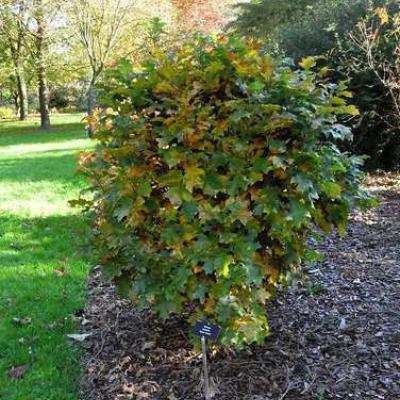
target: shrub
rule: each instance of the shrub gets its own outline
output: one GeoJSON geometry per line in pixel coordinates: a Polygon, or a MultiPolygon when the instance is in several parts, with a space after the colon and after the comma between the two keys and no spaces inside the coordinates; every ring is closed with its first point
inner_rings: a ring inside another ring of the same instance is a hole
{"type": "Polygon", "coordinates": [[[378,68],[372,67],[368,59],[370,47],[367,42],[374,41],[372,57],[377,60],[385,53],[385,63],[394,66],[396,62],[396,52],[392,51],[398,41],[394,18],[398,14],[399,2],[394,0],[320,0],[312,2],[312,7],[305,7],[290,8],[287,3],[265,0],[259,2],[242,5],[242,13],[233,27],[243,33],[250,33],[259,37],[268,37],[277,48],[287,56],[297,60],[307,56],[324,55],[324,64],[335,71],[330,78],[334,81],[347,79],[349,90],[354,93],[354,103],[361,112],[361,117],[357,126],[353,131],[354,140],[349,148],[355,153],[368,155],[367,167],[373,169],[378,168],[391,169],[400,168],[400,139],[395,107],[389,89],[376,74],[383,76],[387,71],[383,71],[383,63],[378,68]],[[387,9],[389,21],[375,38],[372,31],[377,21],[375,9],[387,9]],[[360,37],[360,29],[366,24],[370,34],[367,41],[360,37]],[[364,42],[364,49],[356,45],[350,36],[356,37],[364,42]],[[288,8],[291,12],[292,18],[283,12],[288,8]],[[275,20],[280,23],[270,23],[275,20]]]}
{"type": "Polygon", "coordinates": [[[5,106],[1,106],[0,109],[0,119],[10,119],[15,117],[16,116],[15,111],[13,108],[5,106]]]}
{"type": "MultiPolygon", "coordinates": [[[[289,26],[281,27],[276,33],[275,38],[284,52],[295,59],[300,59],[307,56],[316,56],[329,53],[333,49],[337,47],[338,38],[344,41],[349,40],[348,34],[354,27],[359,20],[365,16],[371,4],[371,0],[319,0],[307,13],[289,26]]],[[[337,62],[334,58],[328,61],[333,65],[337,62]]]]}
{"type": "Polygon", "coordinates": [[[396,63],[398,63],[397,39],[398,29],[397,23],[399,4],[392,0],[358,0],[350,2],[346,0],[325,0],[318,3],[307,17],[299,19],[300,22],[280,31],[278,40],[286,53],[295,58],[311,55],[325,54],[325,63],[338,72],[333,78],[347,80],[349,89],[354,93],[354,103],[359,109],[362,116],[357,127],[353,131],[355,138],[351,146],[352,151],[370,156],[366,164],[370,168],[400,168],[400,144],[398,116],[395,97],[399,94],[392,95],[392,87],[396,91],[398,86],[396,81],[397,77],[396,63]],[[387,10],[388,23],[378,24],[381,20],[376,14],[376,10],[387,10]]]}
{"type": "Polygon", "coordinates": [[[306,17],[314,6],[319,4],[322,0],[292,0],[289,2],[285,2],[277,0],[259,0],[247,2],[237,4],[235,8],[238,10],[237,17],[229,26],[245,35],[250,35],[265,39],[267,37],[273,35],[284,27],[289,27],[306,17]]]}
{"type": "Polygon", "coordinates": [[[223,326],[222,344],[240,346],[253,342],[262,343],[268,332],[265,306],[279,282],[284,282],[302,261],[310,261],[315,254],[305,245],[305,239],[316,226],[327,233],[334,225],[343,233],[351,206],[367,201],[367,196],[359,188],[361,159],[339,151],[331,139],[348,137],[351,131],[338,121],[358,111],[344,100],[350,96],[342,84],[336,87],[319,81],[324,72],[313,73],[314,59],[306,59],[301,63],[302,69],[295,71],[260,53],[260,43],[222,37],[215,40],[200,37],[169,51],[153,51],[153,57],[136,68],[125,61],[109,72],[101,99],[105,107],[91,122],[96,126],[95,136],[99,142],[95,152],[83,154],[80,168],[88,175],[95,194],[93,203],[95,242],[100,262],[124,294],[140,305],[166,317],[172,313],[188,312],[190,323],[205,317],[223,326]]]}
{"type": "Polygon", "coordinates": [[[357,150],[369,155],[368,166],[374,168],[380,168],[391,169],[400,167],[400,83],[398,72],[400,67],[399,42],[398,38],[400,33],[400,12],[398,2],[393,2],[387,7],[379,7],[369,11],[367,15],[361,19],[350,33],[347,41],[342,40],[341,46],[335,53],[335,59],[340,62],[340,70],[344,76],[348,77],[349,84],[355,94],[355,102],[361,111],[363,117],[356,131],[354,146],[357,150]]]}

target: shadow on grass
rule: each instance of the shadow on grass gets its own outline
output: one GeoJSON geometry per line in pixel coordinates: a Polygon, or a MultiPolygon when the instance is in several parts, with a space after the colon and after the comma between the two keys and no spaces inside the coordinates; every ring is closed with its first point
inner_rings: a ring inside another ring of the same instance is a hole
{"type": "Polygon", "coordinates": [[[66,122],[54,125],[47,131],[42,130],[38,127],[30,125],[20,125],[16,123],[6,127],[2,127],[0,122],[0,145],[38,144],[42,143],[59,142],[80,138],[88,138],[83,123],[78,121],[73,121],[71,122],[66,122]]]}
{"type": "Polygon", "coordinates": [[[55,265],[68,259],[88,261],[88,248],[89,244],[88,240],[89,232],[88,221],[81,215],[62,215],[28,218],[22,218],[12,215],[0,215],[0,275],[3,268],[12,266],[20,268],[22,272],[25,265],[32,266],[36,264],[48,264],[55,265]]]}
{"type": "Polygon", "coordinates": [[[76,169],[77,158],[80,148],[74,149],[45,151],[38,156],[30,157],[22,157],[11,159],[0,160],[1,181],[26,182],[34,182],[43,181],[67,183],[82,180],[77,176],[76,169]]]}
{"type": "Polygon", "coordinates": [[[84,305],[85,297],[85,283],[90,260],[88,248],[88,225],[82,215],[63,215],[28,218],[0,214],[0,398],[18,400],[32,399],[73,400],[77,398],[77,388],[76,381],[79,375],[79,366],[76,361],[80,351],[64,336],[77,330],[73,314],[84,305]],[[27,365],[31,367],[22,380],[14,381],[9,378],[8,372],[13,366],[27,365]]]}

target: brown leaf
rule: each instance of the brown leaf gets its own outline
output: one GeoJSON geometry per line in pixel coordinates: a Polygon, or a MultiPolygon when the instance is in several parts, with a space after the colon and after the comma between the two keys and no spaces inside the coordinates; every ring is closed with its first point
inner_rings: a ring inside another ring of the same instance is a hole
{"type": "Polygon", "coordinates": [[[65,268],[63,267],[59,267],[55,269],[54,272],[58,277],[62,277],[63,276],[66,274],[65,268]]]}
{"type": "Polygon", "coordinates": [[[29,365],[21,365],[23,366],[13,367],[9,372],[9,376],[13,379],[19,379],[23,377],[23,375],[32,367],[29,365]]]}

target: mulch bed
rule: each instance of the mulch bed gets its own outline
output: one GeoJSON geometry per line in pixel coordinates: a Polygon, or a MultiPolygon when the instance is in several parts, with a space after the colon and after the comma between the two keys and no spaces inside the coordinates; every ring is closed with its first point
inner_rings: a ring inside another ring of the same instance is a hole
{"type": "MultiPolygon", "coordinates": [[[[381,199],[380,207],[367,212],[358,212],[353,215],[346,238],[342,240],[332,235],[316,246],[326,255],[323,262],[304,268],[308,272],[306,281],[283,291],[267,308],[272,332],[263,347],[240,352],[210,352],[211,372],[217,400],[325,400],[329,399],[376,400],[400,400],[400,176],[391,174],[372,177],[368,182],[369,189],[381,199]]],[[[201,356],[192,350],[187,338],[190,329],[183,321],[176,318],[163,323],[139,311],[117,296],[113,286],[101,280],[100,270],[95,270],[89,282],[89,300],[82,319],[82,333],[92,334],[82,344],[86,348],[82,386],[82,400],[123,400],[134,399],[165,400],[202,399],[201,384],[201,356]]]]}

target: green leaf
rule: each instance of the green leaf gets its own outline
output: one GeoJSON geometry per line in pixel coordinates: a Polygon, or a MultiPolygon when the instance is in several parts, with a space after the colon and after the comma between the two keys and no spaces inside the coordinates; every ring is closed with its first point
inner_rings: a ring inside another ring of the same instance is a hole
{"type": "Polygon", "coordinates": [[[273,170],[273,166],[270,161],[265,158],[258,158],[253,161],[253,167],[256,172],[264,173],[268,173],[269,171],[273,170]]]}
{"type": "Polygon", "coordinates": [[[306,193],[309,191],[314,189],[314,184],[312,180],[306,175],[302,173],[297,173],[292,177],[290,182],[296,185],[298,189],[301,193],[306,193]]]}
{"type": "Polygon", "coordinates": [[[248,87],[250,94],[257,94],[261,93],[264,89],[265,87],[265,83],[261,81],[257,80],[256,80],[247,85],[249,86],[248,87]]]}
{"type": "Polygon", "coordinates": [[[158,181],[161,186],[180,186],[183,181],[183,176],[181,172],[176,170],[173,170],[163,175],[158,177],[158,181]]]}
{"type": "Polygon", "coordinates": [[[190,220],[191,220],[195,217],[198,212],[198,208],[196,203],[194,202],[185,202],[182,207],[183,214],[190,220]]]}
{"type": "Polygon", "coordinates": [[[152,189],[150,181],[145,181],[141,183],[138,190],[138,194],[143,197],[149,197],[152,191],[152,189]]]}
{"type": "Polygon", "coordinates": [[[286,221],[290,221],[295,225],[293,226],[299,227],[303,224],[307,223],[308,221],[311,217],[311,215],[306,205],[302,202],[296,199],[290,199],[289,204],[289,211],[286,217],[286,221]]]}
{"type": "Polygon", "coordinates": [[[194,199],[193,198],[190,192],[185,188],[181,186],[179,187],[175,187],[168,189],[166,196],[170,201],[173,205],[179,206],[184,202],[190,202],[194,199]]]}
{"type": "Polygon", "coordinates": [[[338,198],[340,195],[342,191],[342,187],[338,184],[334,182],[326,182],[321,185],[323,191],[329,198],[334,199],[338,198]]]}
{"type": "Polygon", "coordinates": [[[217,191],[223,189],[223,184],[221,179],[218,174],[217,174],[213,172],[207,172],[205,175],[204,180],[204,184],[206,189],[210,189],[213,191],[217,191]]]}
{"type": "Polygon", "coordinates": [[[165,161],[168,165],[171,168],[176,166],[185,159],[184,154],[175,148],[170,148],[172,149],[165,150],[163,153],[163,157],[165,161]]]}

